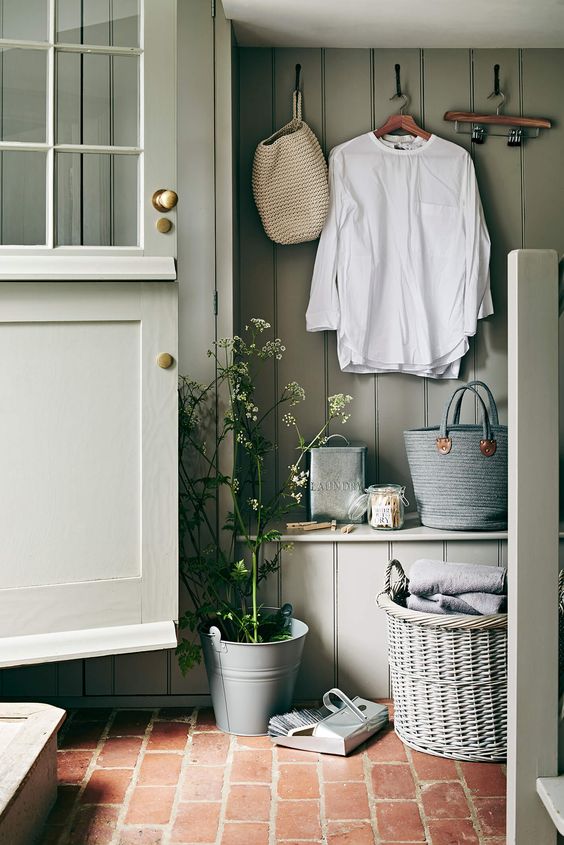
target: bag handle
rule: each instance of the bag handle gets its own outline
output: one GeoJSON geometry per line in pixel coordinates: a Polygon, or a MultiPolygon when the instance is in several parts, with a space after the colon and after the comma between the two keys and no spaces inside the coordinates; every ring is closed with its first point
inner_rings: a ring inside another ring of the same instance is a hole
{"type": "MultiPolygon", "coordinates": [[[[495,427],[499,426],[499,419],[497,406],[493,395],[489,387],[483,382],[479,380],[475,380],[468,383],[465,387],[472,387],[476,386],[482,388],[485,392],[487,394],[489,407],[489,415],[491,426],[495,427]]],[[[453,424],[459,424],[462,402],[464,394],[462,393],[458,399],[455,408],[453,419],[453,424]]]]}
{"type": "Polygon", "coordinates": [[[295,89],[292,96],[293,100],[293,119],[302,122],[302,91],[295,89]]]}
{"type": "Polygon", "coordinates": [[[439,453],[444,455],[449,454],[452,448],[452,440],[448,434],[448,421],[450,410],[454,401],[458,394],[462,394],[462,398],[468,390],[473,392],[477,396],[482,408],[482,426],[483,436],[480,442],[480,450],[485,457],[490,457],[495,454],[497,445],[496,440],[492,438],[491,426],[486,406],[482,397],[476,389],[470,385],[464,385],[454,391],[444,410],[439,430],[439,435],[436,440],[437,449],[439,453]]]}

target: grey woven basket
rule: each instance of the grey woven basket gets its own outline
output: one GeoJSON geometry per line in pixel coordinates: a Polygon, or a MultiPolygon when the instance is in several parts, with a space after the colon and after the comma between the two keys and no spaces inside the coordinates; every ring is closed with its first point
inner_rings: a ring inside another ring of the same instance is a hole
{"type": "Polygon", "coordinates": [[[384,590],[377,598],[377,605],[386,611],[388,619],[389,659],[395,715],[394,722],[396,733],[405,744],[424,753],[467,761],[504,762],[507,752],[507,613],[483,616],[427,614],[407,609],[405,605],[409,582],[399,561],[393,559],[387,566],[384,590]],[[398,579],[392,584],[394,569],[398,579]]]}
{"type": "Polygon", "coordinates": [[[492,393],[484,382],[474,381],[454,391],[446,405],[440,425],[404,431],[405,444],[421,523],[427,527],[457,530],[507,530],[507,461],[508,439],[507,427],[499,424],[497,408],[492,393]],[[468,390],[477,397],[481,418],[481,425],[463,424],[459,422],[462,399],[468,390]],[[479,386],[487,393],[488,408],[478,391],[479,386]],[[455,400],[453,419],[449,421],[450,410],[455,400]]]}

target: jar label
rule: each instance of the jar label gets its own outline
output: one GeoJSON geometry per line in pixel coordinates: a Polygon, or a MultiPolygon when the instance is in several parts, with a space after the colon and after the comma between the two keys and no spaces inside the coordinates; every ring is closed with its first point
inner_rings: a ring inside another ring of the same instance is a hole
{"type": "Polygon", "coordinates": [[[378,505],[372,509],[372,517],[371,522],[373,525],[384,526],[392,526],[393,522],[392,517],[392,509],[391,505],[378,505]]]}

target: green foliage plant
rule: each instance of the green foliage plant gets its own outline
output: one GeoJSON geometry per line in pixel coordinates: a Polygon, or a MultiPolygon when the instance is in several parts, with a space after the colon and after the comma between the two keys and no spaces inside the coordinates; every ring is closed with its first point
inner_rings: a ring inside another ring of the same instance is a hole
{"type": "MultiPolygon", "coordinates": [[[[328,427],[335,422],[345,423],[349,418],[348,407],[353,397],[339,393],[328,398],[326,420],[311,440],[301,435],[295,409],[305,400],[305,391],[295,380],[286,384],[268,408],[259,408],[257,385],[286,350],[280,339],[272,337],[270,323],[254,317],[239,336],[218,340],[208,354],[214,366],[214,377],[207,385],[182,377],[179,384],[179,497],[180,573],[190,604],[180,619],[180,629],[193,633],[209,631],[211,625],[218,626],[224,640],[242,643],[272,642],[290,637],[290,604],[274,612],[264,609],[258,598],[260,584],[279,569],[281,552],[289,547],[281,542],[280,523],[301,504],[308,481],[307,451],[325,444],[328,427]],[[267,432],[274,431],[276,419],[294,431],[296,438],[295,459],[281,480],[274,484],[274,458],[277,447],[267,432]],[[217,514],[221,512],[228,514],[221,522],[217,514]],[[267,560],[264,549],[274,550],[267,560]]],[[[201,660],[201,648],[193,637],[182,636],[176,653],[183,673],[201,660]]]]}

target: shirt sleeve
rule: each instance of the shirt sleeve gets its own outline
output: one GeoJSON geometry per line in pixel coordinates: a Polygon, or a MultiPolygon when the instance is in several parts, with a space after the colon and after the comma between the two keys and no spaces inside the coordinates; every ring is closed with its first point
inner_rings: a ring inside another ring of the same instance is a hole
{"type": "Polygon", "coordinates": [[[463,189],[463,207],[466,241],[466,281],[464,305],[464,331],[467,336],[472,336],[476,333],[477,321],[493,313],[493,305],[491,296],[489,267],[490,255],[490,240],[485,221],[477,184],[473,162],[468,154],[466,161],[465,179],[463,189]]]}
{"type": "Polygon", "coordinates": [[[310,297],[306,315],[306,327],[308,332],[335,330],[339,327],[340,313],[339,297],[337,285],[337,264],[340,210],[340,197],[341,193],[335,157],[332,152],[329,161],[329,184],[330,194],[328,215],[322,232],[317,251],[312,279],[310,297]]]}

